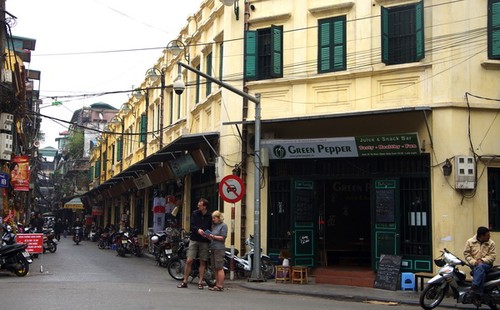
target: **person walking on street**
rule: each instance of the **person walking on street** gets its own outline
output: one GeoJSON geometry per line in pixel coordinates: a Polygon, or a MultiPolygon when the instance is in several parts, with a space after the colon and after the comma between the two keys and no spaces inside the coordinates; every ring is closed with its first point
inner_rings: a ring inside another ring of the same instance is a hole
{"type": "Polygon", "coordinates": [[[220,211],[214,211],[212,214],[212,220],[213,224],[211,230],[206,232],[206,235],[209,240],[211,240],[210,246],[211,256],[210,256],[213,269],[215,270],[216,278],[216,286],[208,289],[214,291],[224,291],[224,283],[225,275],[223,267],[224,267],[225,246],[225,242],[227,235],[227,225],[223,222],[224,218],[220,211]]]}
{"type": "Polygon", "coordinates": [[[62,225],[63,234],[64,238],[67,238],[69,223],[68,219],[66,219],[62,225]]]}
{"type": "Polygon", "coordinates": [[[209,254],[209,244],[210,240],[206,237],[205,231],[211,229],[211,215],[208,211],[208,199],[200,198],[197,205],[197,210],[193,211],[190,222],[190,240],[187,252],[187,257],[183,281],[176,287],[181,288],[187,288],[187,282],[190,274],[193,261],[198,257],[200,261],[198,289],[203,289],[204,287],[202,283],[209,254]]]}
{"type": "Polygon", "coordinates": [[[473,270],[473,277],[472,286],[470,290],[472,294],[482,294],[483,292],[484,284],[487,272],[491,269],[496,258],[496,251],[495,242],[490,239],[490,230],[487,228],[482,226],[477,229],[476,235],[467,240],[464,251],[464,256],[467,262],[474,267],[473,270]]]}
{"type": "Polygon", "coordinates": [[[58,218],[57,221],[54,226],[54,231],[55,237],[57,241],[60,241],[60,237],[62,232],[63,232],[63,224],[61,218],[58,218]]]}

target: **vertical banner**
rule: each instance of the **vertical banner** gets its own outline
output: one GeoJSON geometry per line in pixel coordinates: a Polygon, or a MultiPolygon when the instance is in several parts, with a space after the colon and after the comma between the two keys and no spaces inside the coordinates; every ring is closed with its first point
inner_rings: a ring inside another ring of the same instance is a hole
{"type": "Polygon", "coordinates": [[[29,156],[24,155],[22,156],[17,156],[12,159],[11,168],[11,178],[10,182],[12,186],[15,191],[29,191],[30,170],[29,167],[29,156]]]}

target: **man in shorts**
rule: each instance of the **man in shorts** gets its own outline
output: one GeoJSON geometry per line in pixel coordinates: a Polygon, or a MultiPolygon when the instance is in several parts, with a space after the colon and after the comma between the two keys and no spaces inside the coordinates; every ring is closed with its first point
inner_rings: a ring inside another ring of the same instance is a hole
{"type": "Polygon", "coordinates": [[[208,211],[208,201],[201,197],[197,205],[198,209],[192,212],[190,223],[190,240],[187,252],[187,257],[183,282],[176,287],[181,288],[187,288],[187,283],[191,270],[192,264],[194,259],[199,258],[200,260],[199,275],[198,289],[204,289],[203,282],[206,265],[209,255],[209,248],[210,240],[205,237],[205,231],[210,229],[212,224],[212,219],[211,215],[208,211]]]}

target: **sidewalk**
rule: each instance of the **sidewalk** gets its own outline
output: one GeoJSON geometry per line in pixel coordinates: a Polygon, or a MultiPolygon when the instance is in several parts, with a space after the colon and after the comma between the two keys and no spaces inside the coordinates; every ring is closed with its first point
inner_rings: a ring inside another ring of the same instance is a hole
{"type": "MultiPolygon", "coordinates": [[[[316,284],[313,277],[309,277],[309,283],[305,284],[277,283],[272,279],[262,282],[251,282],[239,279],[233,280],[226,279],[225,281],[227,286],[237,285],[242,287],[248,289],[266,292],[273,292],[285,294],[291,294],[338,300],[369,303],[394,305],[401,304],[419,306],[419,302],[420,292],[412,291],[400,291],[402,290],[393,291],[375,288],[360,287],[326,284],[316,284]]],[[[438,308],[472,309],[472,305],[457,304],[453,298],[446,296],[438,308]]],[[[152,255],[144,252],[144,256],[154,259],[152,255]]]]}
{"type": "MultiPolygon", "coordinates": [[[[340,285],[322,284],[316,284],[313,277],[311,277],[308,284],[275,283],[272,279],[265,282],[251,282],[226,280],[227,283],[236,283],[242,287],[249,289],[270,292],[301,295],[339,300],[383,304],[393,305],[402,304],[419,306],[419,300],[420,292],[410,291],[393,291],[374,288],[345,286],[340,285]]],[[[457,304],[453,298],[449,297],[445,298],[438,308],[442,308],[471,309],[472,305],[457,304]]]]}

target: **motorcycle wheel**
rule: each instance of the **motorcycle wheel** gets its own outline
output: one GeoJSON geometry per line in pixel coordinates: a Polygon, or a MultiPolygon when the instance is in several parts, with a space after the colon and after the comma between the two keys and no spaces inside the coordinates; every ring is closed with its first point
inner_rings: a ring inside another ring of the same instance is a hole
{"type": "Polygon", "coordinates": [[[448,285],[442,286],[442,283],[432,283],[427,286],[422,292],[419,299],[419,304],[423,309],[428,310],[436,308],[442,301],[448,289],[448,285]]]}
{"type": "Polygon", "coordinates": [[[106,246],[103,240],[100,239],[100,241],[99,239],[97,245],[99,249],[105,249],[106,246]]]}
{"type": "Polygon", "coordinates": [[[167,268],[171,277],[179,281],[182,281],[184,277],[185,260],[180,260],[179,258],[175,258],[170,261],[167,268]]]}
{"type": "Polygon", "coordinates": [[[265,279],[269,279],[273,278],[274,274],[275,267],[274,264],[270,258],[266,257],[262,257],[261,260],[261,269],[262,275],[265,279]]]}
{"type": "Polygon", "coordinates": [[[157,261],[159,265],[159,266],[164,267],[168,267],[169,263],[169,260],[165,253],[163,249],[161,249],[157,256],[157,261]]]}
{"type": "Polygon", "coordinates": [[[116,250],[118,255],[122,257],[125,257],[126,255],[126,251],[124,247],[120,245],[119,245],[116,250]]]}
{"type": "Polygon", "coordinates": [[[142,251],[141,247],[137,245],[136,247],[135,245],[135,248],[134,253],[136,257],[141,257],[142,255],[142,251]]]}
{"type": "Polygon", "coordinates": [[[57,249],[57,244],[53,242],[50,242],[48,245],[48,251],[51,253],[55,253],[57,249]]]}
{"type": "Polygon", "coordinates": [[[216,284],[215,273],[211,267],[207,266],[207,267],[205,270],[204,279],[208,286],[210,287],[214,287],[216,284]]]}
{"type": "Polygon", "coordinates": [[[14,272],[16,276],[21,277],[23,277],[27,275],[29,271],[29,263],[24,257],[21,253],[18,253],[16,257],[16,260],[18,264],[22,265],[22,267],[21,269],[14,272]]]}

